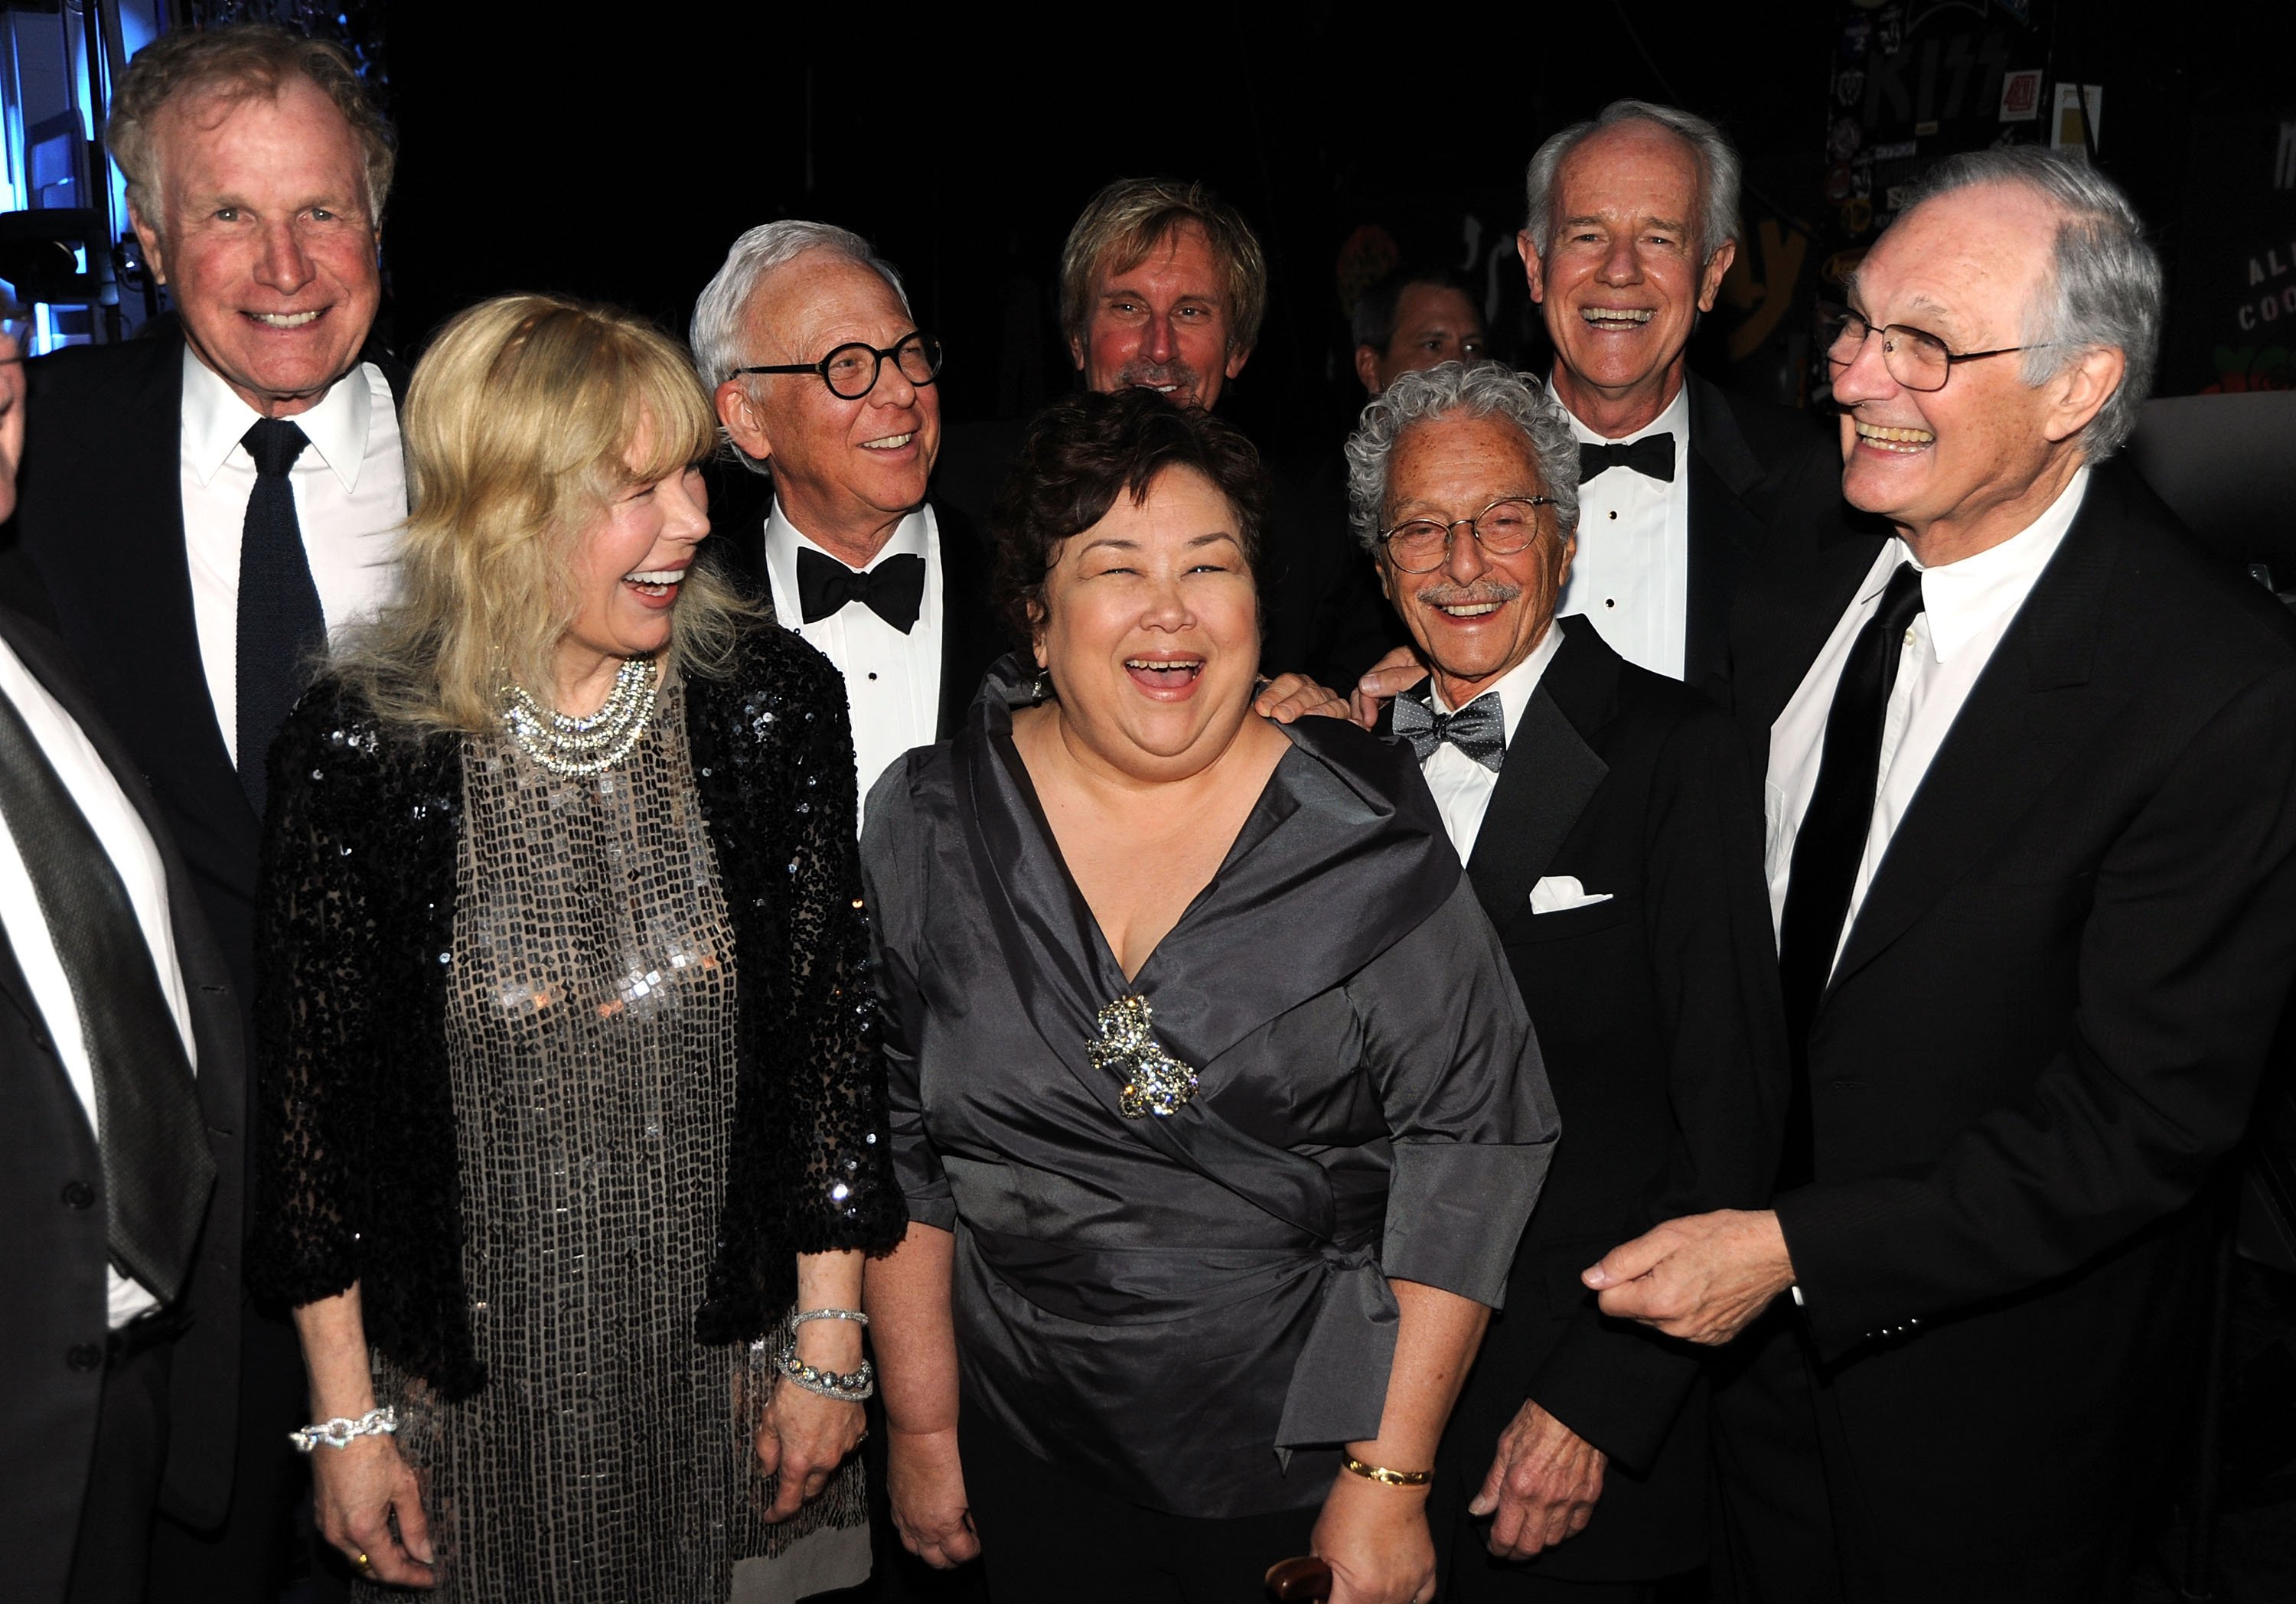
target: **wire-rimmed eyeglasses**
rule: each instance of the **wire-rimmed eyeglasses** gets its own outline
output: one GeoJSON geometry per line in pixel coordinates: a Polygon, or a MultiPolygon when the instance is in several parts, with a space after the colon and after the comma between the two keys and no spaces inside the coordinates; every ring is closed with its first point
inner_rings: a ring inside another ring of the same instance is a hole
{"type": "Polygon", "coordinates": [[[844,399],[862,399],[874,388],[885,359],[892,359],[901,375],[914,386],[932,384],[943,364],[943,347],[937,338],[913,331],[892,348],[882,349],[859,341],[837,346],[817,363],[738,366],[734,371],[734,375],[816,373],[834,395],[844,399]]]}
{"type": "Polygon", "coordinates": [[[1855,310],[1843,310],[1829,320],[1827,358],[1834,371],[1845,370],[1856,361],[1871,334],[1882,334],[1884,365],[1891,379],[1903,389],[1928,394],[1943,389],[1958,364],[2045,348],[2049,342],[1963,353],[1953,352],[1939,337],[1906,324],[1874,325],[1855,310]]]}
{"type": "Polygon", "coordinates": [[[1447,558],[1454,531],[1464,525],[1486,554],[1508,555],[1528,549],[1540,531],[1537,508],[1554,504],[1554,498],[1545,495],[1504,497],[1495,501],[1474,517],[1446,522],[1431,519],[1409,520],[1382,533],[1380,537],[1396,570],[1406,573],[1429,573],[1442,566],[1447,558]]]}

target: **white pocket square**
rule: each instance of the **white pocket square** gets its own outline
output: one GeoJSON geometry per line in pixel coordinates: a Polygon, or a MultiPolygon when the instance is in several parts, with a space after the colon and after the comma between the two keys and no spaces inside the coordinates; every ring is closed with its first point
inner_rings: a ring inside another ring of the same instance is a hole
{"type": "Polygon", "coordinates": [[[1587,893],[1578,878],[1568,876],[1551,876],[1540,879],[1530,891],[1529,900],[1534,915],[1552,913],[1591,905],[1611,899],[1612,893],[1587,893]]]}

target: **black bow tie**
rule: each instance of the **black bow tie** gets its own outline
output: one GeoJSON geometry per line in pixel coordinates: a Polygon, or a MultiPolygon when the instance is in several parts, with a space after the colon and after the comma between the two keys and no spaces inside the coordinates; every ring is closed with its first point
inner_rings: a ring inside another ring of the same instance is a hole
{"type": "Polygon", "coordinates": [[[1675,437],[1669,431],[1649,435],[1628,443],[1582,443],[1579,447],[1581,484],[1595,479],[1612,467],[1624,467],[1654,479],[1671,483],[1675,477],[1675,437]]]}
{"type": "Polygon", "coordinates": [[[850,603],[860,602],[903,634],[910,633],[920,611],[926,581],[926,560],[914,552],[890,556],[872,570],[857,571],[817,552],[801,548],[797,554],[797,577],[801,618],[808,624],[833,615],[850,603]]]}
{"type": "Polygon", "coordinates": [[[1441,744],[1450,743],[1466,757],[1495,773],[1503,768],[1505,744],[1505,715],[1499,693],[1492,690],[1474,699],[1465,707],[1448,716],[1436,711],[1422,696],[1406,692],[1393,702],[1392,722],[1395,733],[1410,744],[1418,761],[1424,764],[1441,744]]]}

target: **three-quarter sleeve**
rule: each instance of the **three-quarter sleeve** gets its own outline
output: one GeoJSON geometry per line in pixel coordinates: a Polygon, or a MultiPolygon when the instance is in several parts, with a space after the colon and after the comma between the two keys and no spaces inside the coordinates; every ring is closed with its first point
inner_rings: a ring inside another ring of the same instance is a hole
{"type": "Polygon", "coordinates": [[[906,1222],[899,1191],[891,1176],[875,996],[868,977],[869,945],[856,842],[857,790],[849,720],[841,687],[824,659],[794,659],[782,720],[792,732],[784,756],[786,780],[800,800],[787,811],[785,978],[790,1016],[779,1100],[789,1161],[782,1176],[783,1247],[799,1254],[855,1249],[885,1251],[897,1242],[906,1222]]]}
{"type": "Polygon", "coordinates": [[[879,1046],[885,1064],[893,1168],[913,1220],[945,1230],[955,1229],[955,1204],[947,1178],[923,1130],[916,1054],[926,1008],[917,978],[926,879],[924,832],[911,794],[913,757],[892,764],[871,790],[862,844],[862,872],[872,924],[873,970],[881,1013],[879,1046]]]}
{"type": "Polygon", "coordinates": [[[1431,1285],[1493,1307],[1502,1306],[1507,1273],[1548,1167],[1560,1125],[1535,1035],[1496,938],[1464,876],[1439,909],[1355,976],[1346,988],[1365,1029],[1365,1060],[1390,1126],[1393,1155],[1382,1261],[1388,1276],[1431,1285]]]}
{"type": "Polygon", "coordinates": [[[377,921],[368,894],[369,837],[339,804],[370,757],[324,706],[308,702],[283,728],[269,760],[269,809],[258,880],[256,1031],[259,1120],[256,1149],[258,1202],[251,1223],[248,1279],[260,1297],[293,1306],[340,1293],[359,1278],[362,1231],[357,1154],[366,1125],[363,1098],[372,1081],[380,960],[377,921]]]}

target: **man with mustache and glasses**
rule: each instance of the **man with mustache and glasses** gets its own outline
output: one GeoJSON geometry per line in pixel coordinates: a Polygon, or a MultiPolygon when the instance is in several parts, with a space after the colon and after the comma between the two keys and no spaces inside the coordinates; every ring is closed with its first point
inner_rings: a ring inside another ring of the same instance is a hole
{"type": "Polygon", "coordinates": [[[1002,645],[987,593],[988,556],[969,519],[926,498],[940,439],[940,342],[917,328],[898,274],[860,236],[828,224],[784,219],[746,232],[697,300],[691,335],[695,364],[742,463],[773,480],[774,498],[763,528],[763,573],[777,618],[831,659],[845,679],[862,798],[896,757],[951,732],[1002,645]]]}
{"type": "Polygon", "coordinates": [[[2211,565],[2116,453],[2133,426],[2154,368],[2163,304],[2161,266],[2125,195],[2085,161],[2025,146],[1964,154],[1938,164],[1857,268],[1830,345],[1846,497],[1893,530],[1820,544],[1795,596],[1749,620],[1735,687],[1741,721],[1766,764],[1767,853],[1794,1078],[1775,1198],[1767,1208],[1689,1213],[1616,1248],[1587,1273],[1606,1312],[1695,1343],[1737,1342],[1715,1413],[1739,1596],[1774,1604],[1953,1600],[2077,1604],[2127,1596],[2134,1534],[2165,1458],[2167,1414],[2181,1406],[2179,1329],[2215,1211],[2194,1201],[2245,1129],[2296,963],[2296,629],[2268,593],[2211,565]]]}
{"type": "Polygon", "coordinates": [[[1453,363],[1398,375],[1369,405],[1348,448],[1355,528],[1431,674],[1390,704],[1384,724],[1414,747],[1457,852],[1500,937],[1540,1041],[1565,1134],[1476,1366],[1452,1420],[1432,1509],[1449,1600],[1640,1601],[1706,1557],[1707,1395],[1696,1351],[1600,1314],[1578,1278],[1588,1259],[1701,1199],[1700,1208],[1757,1207],[1766,1198],[1784,1107],[1785,1068],[1754,790],[1731,721],[1694,692],[1622,659],[1586,618],[1555,618],[1583,519],[1577,444],[1564,409],[1535,382],[1497,365],[1453,363]]]}

